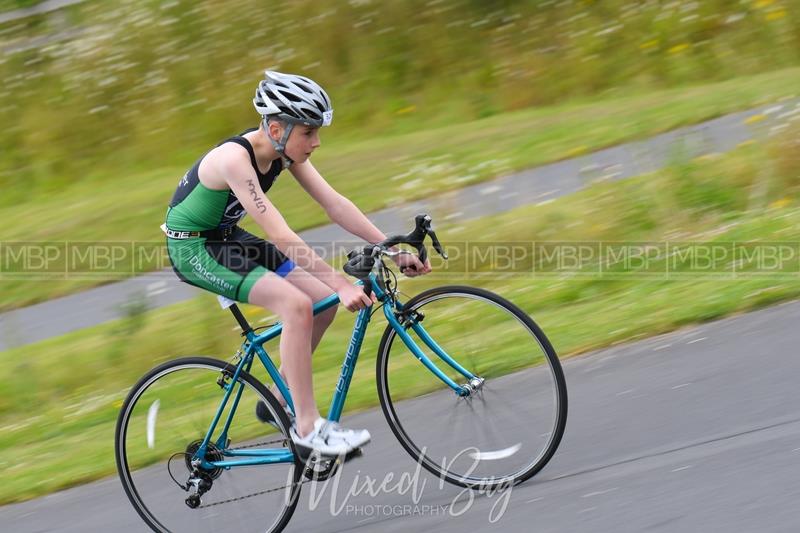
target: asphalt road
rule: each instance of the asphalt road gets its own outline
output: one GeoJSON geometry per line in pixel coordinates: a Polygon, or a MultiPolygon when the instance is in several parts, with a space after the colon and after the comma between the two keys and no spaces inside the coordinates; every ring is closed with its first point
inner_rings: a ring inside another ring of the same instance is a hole
{"type": "MultiPolygon", "coordinates": [[[[678,147],[691,157],[727,151],[750,139],[768,136],[784,127],[787,121],[800,117],[800,104],[796,99],[722,117],[698,125],[682,128],[642,141],[617,146],[579,157],[532,169],[404,205],[370,213],[369,218],[386,233],[405,233],[410,230],[414,215],[424,211],[432,215],[435,225],[445,226],[510,210],[520,206],[545,202],[577,191],[599,180],[615,180],[643,174],[663,167],[678,147]]],[[[0,314],[0,351],[62,334],[125,316],[125,305],[134,300],[144,301],[151,309],[190,299],[197,295],[199,290],[178,281],[170,269],[107,285],[58,299],[0,314]]],[[[308,243],[330,243],[336,241],[352,241],[353,237],[337,226],[328,225],[300,233],[308,243]]],[[[162,221],[153,221],[153,239],[163,238],[158,226],[162,221]]],[[[446,244],[446,233],[438,235],[446,244]]]]}
{"type": "Polygon", "coordinates": [[[81,3],[85,0],[46,0],[30,7],[13,10],[0,13],[0,24],[30,17],[34,15],[38,15],[52,12],[76,4],[81,3]]]}
{"type": "MultiPolygon", "coordinates": [[[[504,511],[501,495],[476,497],[471,504],[459,488],[439,485],[438,479],[423,472],[420,476],[416,500],[413,492],[384,491],[347,497],[353,481],[376,480],[376,487],[389,473],[414,475],[415,466],[388,430],[379,410],[344,417],[347,424],[369,428],[374,436],[363,457],[346,464],[338,483],[317,487],[313,511],[310,486],[306,484],[299,507],[286,531],[424,531],[439,532],[484,531],[533,532],[791,532],[800,530],[800,404],[800,358],[796,357],[800,336],[800,301],[791,303],[567,360],[564,365],[570,392],[570,412],[565,437],[554,459],[541,473],[504,496],[507,505],[504,511]]],[[[43,532],[145,531],[114,478],[0,509],[1,530],[18,533],[43,532]]]]}

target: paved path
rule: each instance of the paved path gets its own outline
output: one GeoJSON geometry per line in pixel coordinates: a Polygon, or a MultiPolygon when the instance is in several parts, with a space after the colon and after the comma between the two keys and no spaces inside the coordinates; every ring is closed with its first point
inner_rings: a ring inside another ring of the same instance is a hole
{"type": "Polygon", "coordinates": [[[35,15],[43,14],[58,10],[71,5],[81,3],[86,0],[46,0],[33,6],[0,13],[0,24],[7,22],[23,19],[35,15]]]}
{"type": "MultiPolygon", "coordinates": [[[[677,148],[681,147],[691,156],[727,151],[754,137],[767,135],[789,118],[800,115],[800,102],[790,101],[726,116],[697,125],[676,130],[639,142],[634,142],[606,149],[584,156],[547,165],[397,207],[390,208],[369,214],[369,218],[386,233],[407,232],[414,215],[421,212],[431,213],[437,227],[443,227],[476,218],[503,212],[525,205],[544,202],[575,192],[597,180],[614,180],[643,174],[663,167],[677,148]]],[[[198,294],[198,290],[181,282],[168,270],[96,288],[0,315],[0,351],[87,327],[124,316],[124,308],[131,300],[142,299],[152,308],[168,305],[187,300],[198,294]]],[[[307,242],[329,243],[353,238],[337,226],[328,225],[300,233],[307,242]]]]}
{"type": "MultiPolygon", "coordinates": [[[[463,499],[447,509],[464,513],[454,517],[437,506],[451,506],[461,491],[451,486],[439,487],[437,479],[425,474],[420,507],[416,507],[411,493],[386,492],[343,499],[355,478],[382,481],[388,473],[413,475],[415,465],[392,436],[378,410],[345,417],[344,423],[369,428],[374,438],[363,457],[344,466],[334,507],[343,507],[340,513],[331,512],[331,488],[311,511],[308,484],[287,532],[380,531],[384,533],[416,531],[451,533],[471,531],[603,533],[714,531],[727,532],[794,532],[800,525],[800,397],[797,393],[800,368],[796,347],[800,344],[800,301],[568,360],[564,366],[570,393],[570,411],[564,441],[551,463],[534,478],[512,490],[505,513],[493,525],[488,519],[499,498],[478,497],[469,508],[463,499]]],[[[79,533],[112,531],[121,533],[145,531],[124,495],[120,483],[114,478],[0,509],[2,531],[79,533]]]]}

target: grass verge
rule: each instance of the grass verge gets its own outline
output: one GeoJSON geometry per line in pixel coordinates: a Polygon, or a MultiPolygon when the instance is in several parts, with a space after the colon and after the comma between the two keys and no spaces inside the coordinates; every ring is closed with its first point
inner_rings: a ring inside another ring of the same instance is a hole
{"type": "MultiPolygon", "coordinates": [[[[333,142],[323,147],[314,163],[335,187],[367,212],[469,185],[520,170],[593,151],[794,95],[800,80],[800,69],[796,68],[714,84],[628,95],[622,98],[521,111],[431,130],[367,141],[333,142]]],[[[1,218],[15,222],[3,227],[0,241],[100,242],[162,241],[159,226],[177,181],[191,162],[188,158],[184,166],[111,177],[103,175],[80,181],[65,189],[28,191],[17,206],[3,209],[1,218]]],[[[83,290],[102,283],[96,280],[69,279],[65,274],[48,282],[19,280],[2,282],[0,310],[9,310],[83,290]]],[[[301,230],[327,222],[325,216],[287,172],[269,194],[294,229],[301,230]]],[[[132,270],[125,267],[118,277],[128,277],[132,270]]],[[[251,222],[244,226],[259,233],[251,222]]]]}

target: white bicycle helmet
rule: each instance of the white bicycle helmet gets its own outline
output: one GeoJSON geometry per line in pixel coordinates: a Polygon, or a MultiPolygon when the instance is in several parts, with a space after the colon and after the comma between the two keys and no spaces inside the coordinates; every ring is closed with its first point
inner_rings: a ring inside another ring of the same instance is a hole
{"type": "Polygon", "coordinates": [[[284,150],[290,133],[294,126],[298,124],[314,127],[320,127],[330,125],[332,121],[333,111],[330,99],[325,91],[315,82],[302,76],[271,71],[266,71],[264,80],[259,83],[253,99],[253,104],[256,110],[261,116],[266,130],[270,119],[278,119],[286,122],[287,126],[280,141],[269,138],[275,149],[282,157],[285,169],[292,165],[292,160],[285,155],[284,150]]]}

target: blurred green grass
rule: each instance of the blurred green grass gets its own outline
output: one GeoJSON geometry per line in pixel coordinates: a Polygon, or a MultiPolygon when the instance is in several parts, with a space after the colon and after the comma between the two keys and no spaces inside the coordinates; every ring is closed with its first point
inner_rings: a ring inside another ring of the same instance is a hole
{"type": "MultiPolygon", "coordinates": [[[[136,308],[124,319],[2,353],[8,371],[0,377],[0,467],[12,474],[0,488],[0,502],[18,501],[113,474],[114,466],[110,445],[116,415],[127,389],[153,365],[179,355],[208,354],[227,360],[240,340],[228,315],[217,308],[213,295],[207,294],[183,303],[152,311],[136,308]]],[[[445,244],[478,239],[482,242],[534,242],[563,241],[598,242],[697,241],[710,243],[800,242],[800,160],[797,156],[798,129],[794,127],[765,143],[751,143],[725,155],[689,160],[676,153],[672,165],[656,173],[618,182],[604,182],[571,196],[456,226],[439,223],[437,232],[445,244]]],[[[757,308],[800,296],[800,280],[793,276],[710,279],[686,269],[684,278],[671,280],[617,265],[611,279],[590,275],[596,265],[585,265],[585,270],[535,274],[501,270],[496,261],[489,260],[470,270],[469,284],[485,286],[511,299],[535,318],[562,357],[665,332],[687,325],[757,308]]],[[[315,386],[321,407],[329,402],[352,326],[352,315],[341,312],[315,356],[315,386]]],[[[365,342],[347,403],[347,412],[376,405],[373,364],[382,321],[377,319],[365,342]]],[[[464,282],[464,255],[425,278],[402,281],[401,289],[410,295],[434,285],[464,282]]],[[[261,311],[245,305],[253,323],[266,318],[261,311]]],[[[274,345],[267,345],[269,353],[278,353],[274,345]]],[[[255,375],[264,379],[263,369],[255,375]]]]}
{"type": "MultiPolygon", "coordinates": [[[[728,81],[679,89],[660,90],[618,98],[510,112],[483,119],[418,132],[359,141],[338,138],[325,132],[322,149],[313,161],[333,185],[367,212],[486,180],[509,173],[603,148],[790,96],[800,84],[800,67],[728,81]]],[[[199,154],[195,154],[181,166],[161,166],[153,170],[118,174],[112,177],[100,173],[78,181],[68,187],[49,186],[37,191],[35,186],[23,203],[2,208],[2,219],[15,221],[0,228],[0,241],[93,242],[161,241],[162,235],[158,228],[178,179],[199,154]]],[[[0,298],[0,310],[17,308],[89,288],[103,281],[62,279],[45,282],[38,280],[19,280],[6,284],[0,298]]],[[[328,220],[287,172],[269,194],[292,227],[298,231],[324,223],[328,220]]],[[[257,234],[261,231],[249,221],[243,225],[257,234]]],[[[129,276],[133,269],[123,268],[120,277],[129,276]]]]}
{"type": "MultiPolygon", "coordinates": [[[[39,189],[52,193],[94,174],[109,180],[163,166],[184,166],[213,142],[255,119],[249,100],[264,67],[305,73],[328,87],[335,103],[337,136],[364,139],[465,122],[533,106],[546,106],[575,100],[618,97],[661,89],[732,79],[800,65],[800,0],[670,2],[505,0],[499,3],[470,0],[408,0],[401,2],[341,1],[179,0],[168,2],[145,0],[137,2],[86,2],[53,12],[0,25],[0,76],[5,82],[0,90],[1,204],[12,205],[39,189]]],[[[10,8],[28,2],[5,2],[10,8]]]]}

